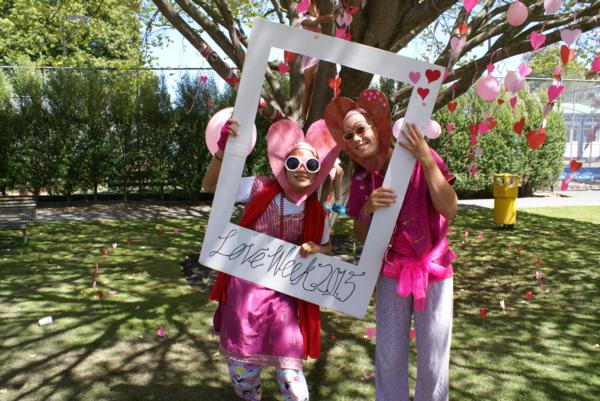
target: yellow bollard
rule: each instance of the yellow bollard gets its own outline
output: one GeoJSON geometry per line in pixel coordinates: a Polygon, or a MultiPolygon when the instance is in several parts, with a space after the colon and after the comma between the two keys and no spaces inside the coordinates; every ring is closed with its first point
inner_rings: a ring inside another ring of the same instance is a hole
{"type": "Polygon", "coordinates": [[[516,199],[518,195],[518,176],[513,174],[495,174],[493,177],[494,212],[494,223],[504,225],[514,225],[516,221],[516,199]]]}

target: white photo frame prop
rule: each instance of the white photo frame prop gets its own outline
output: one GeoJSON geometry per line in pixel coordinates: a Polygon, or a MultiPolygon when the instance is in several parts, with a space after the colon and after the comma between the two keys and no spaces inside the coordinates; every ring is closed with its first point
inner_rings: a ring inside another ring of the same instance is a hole
{"type": "Polygon", "coordinates": [[[398,200],[393,206],[378,210],[374,215],[358,265],[346,262],[331,256],[316,254],[303,259],[298,254],[299,246],[239,226],[230,222],[245,160],[271,47],[283,49],[404,82],[414,86],[404,121],[414,123],[425,133],[445,74],[443,67],[419,61],[378,49],[329,36],[258,19],[254,23],[245,60],[233,116],[239,120],[239,136],[228,140],[199,261],[206,266],[278,291],[358,318],[364,317],[380,271],[381,264],[395,225],[415,163],[414,157],[401,146],[396,146],[383,184],[394,189],[398,200]]]}

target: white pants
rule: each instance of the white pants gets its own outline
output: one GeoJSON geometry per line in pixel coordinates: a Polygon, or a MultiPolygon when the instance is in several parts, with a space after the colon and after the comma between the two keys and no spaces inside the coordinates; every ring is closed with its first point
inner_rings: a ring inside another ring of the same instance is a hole
{"type": "Polygon", "coordinates": [[[453,308],[453,283],[452,278],[429,283],[424,311],[413,313],[413,295],[406,298],[399,296],[396,291],[397,281],[380,275],[376,292],[376,401],[409,401],[409,339],[411,318],[414,314],[417,354],[417,376],[414,401],[445,401],[449,399],[448,377],[453,308]]]}

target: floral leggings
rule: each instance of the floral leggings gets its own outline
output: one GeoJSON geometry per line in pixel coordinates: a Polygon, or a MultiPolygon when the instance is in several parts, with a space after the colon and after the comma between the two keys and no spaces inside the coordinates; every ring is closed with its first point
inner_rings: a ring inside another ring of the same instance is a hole
{"type": "MultiPolygon", "coordinates": [[[[244,400],[249,401],[260,401],[262,393],[260,382],[260,375],[262,367],[258,365],[249,364],[237,361],[232,359],[228,359],[228,363],[229,371],[236,394],[244,400]]],[[[284,398],[284,401],[308,401],[309,399],[307,384],[302,370],[276,368],[276,372],[279,388],[284,398]]]]}

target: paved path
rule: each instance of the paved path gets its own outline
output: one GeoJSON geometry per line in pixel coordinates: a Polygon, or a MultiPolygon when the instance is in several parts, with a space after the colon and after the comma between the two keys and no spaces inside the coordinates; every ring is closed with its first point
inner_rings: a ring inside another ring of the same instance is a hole
{"type": "MultiPolygon", "coordinates": [[[[43,205],[37,208],[37,221],[75,220],[83,221],[88,220],[94,220],[147,219],[172,218],[193,218],[206,217],[210,212],[210,204],[195,204],[175,203],[160,205],[141,203],[131,203],[127,205],[120,203],[103,203],[94,205],[65,207],[60,205],[54,206],[47,206],[43,205]]],[[[580,206],[600,206],[600,191],[566,191],[568,192],[540,193],[533,197],[517,199],[517,209],[541,207],[580,206]]],[[[494,199],[470,199],[466,200],[459,200],[459,207],[464,208],[480,207],[485,208],[493,208],[494,199]]]]}
{"type": "MultiPolygon", "coordinates": [[[[600,191],[566,191],[564,192],[544,192],[536,193],[535,197],[518,198],[516,202],[517,209],[544,207],[584,206],[600,206],[600,191]]],[[[494,199],[469,199],[467,200],[459,200],[459,207],[474,207],[493,208],[494,203],[494,199]]]]}

